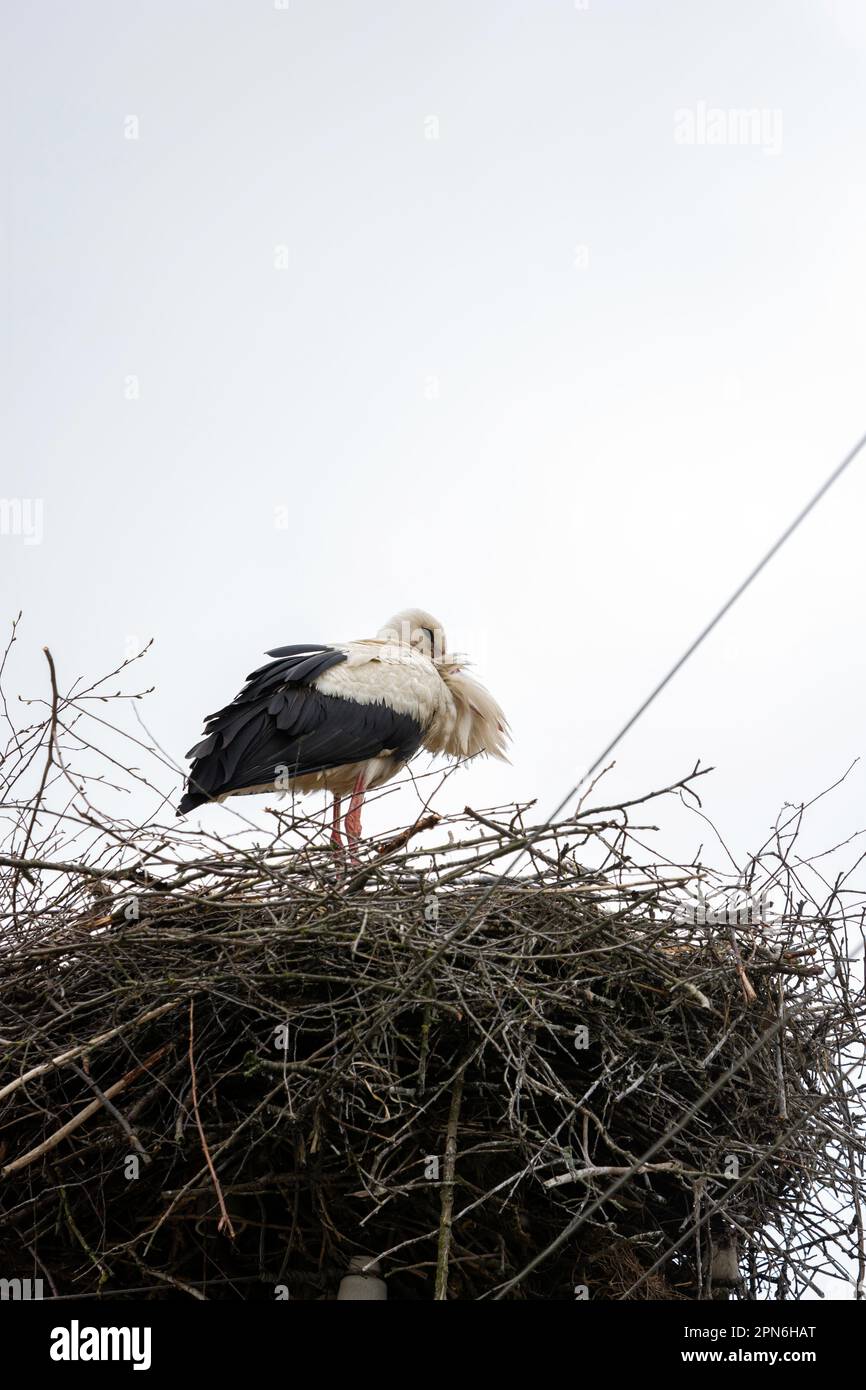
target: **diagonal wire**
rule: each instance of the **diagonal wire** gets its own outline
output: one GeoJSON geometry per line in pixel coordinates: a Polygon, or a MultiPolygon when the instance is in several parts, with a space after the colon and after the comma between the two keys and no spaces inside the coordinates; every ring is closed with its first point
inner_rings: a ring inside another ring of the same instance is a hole
{"type": "Polygon", "coordinates": [[[837,466],[820,487],[674,664],[599,755],[551,815],[550,820],[555,820],[581,787],[604,762],[610,754],[641,717],[770,562],[851,464],[866,444],[865,433],[837,466]]]}
{"type": "MultiPolygon", "coordinates": [[[[581,788],[617,746],[764,569],[842,475],[866,445],[865,433],[850,450],[786,528],[628,720],[542,824],[515,844],[516,856],[508,867],[512,874],[535,842],[546,835],[550,827],[581,788]]],[[[409,991],[417,985],[420,979],[430,974],[438,961],[453,945],[462,931],[488,902],[505,879],[504,874],[494,880],[467,910],[428,959],[404,983],[404,987],[390,1003],[382,1006],[374,1021],[374,1026],[378,1027],[398,1010],[409,991]]]]}
{"type": "MultiPolygon", "coordinates": [[[[720,608],[562,800],[551,815],[548,823],[555,821],[583,785],[601,765],[775,556],[866,446],[866,435],[863,435],[845,456],[720,608]]],[[[777,1034],[783,1021],[777,1020],[658,1140],[653,1143],[630,1170],[616,1179],[604,1193],[568,1223],[562,1232],[494,1295],[495,1300],[501,1299],[546,1258],[563,1244],[585,1221],[617,1192],[633,1175],[634,1171],[660,1151],[740,1070],[750,1058],[777,1034]]],[[[477,910],[498,885],[494,884],[470,912],[477,910]]],[[[536,836],[527,839],[517,861],[524,856],[536,836]]]]}

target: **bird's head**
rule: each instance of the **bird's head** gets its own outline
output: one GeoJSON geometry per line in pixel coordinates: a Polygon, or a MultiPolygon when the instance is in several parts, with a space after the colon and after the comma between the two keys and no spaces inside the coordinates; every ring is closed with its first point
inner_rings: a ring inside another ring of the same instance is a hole
{"type": "Polygon", "coordinates": [[[438,620],[424,610],[412,608],[397,613],[380,629],[377,635],[379,639],[410,647],[426,656],[436,664],[447,656],[447,642],[444,630],[438,620]]]}

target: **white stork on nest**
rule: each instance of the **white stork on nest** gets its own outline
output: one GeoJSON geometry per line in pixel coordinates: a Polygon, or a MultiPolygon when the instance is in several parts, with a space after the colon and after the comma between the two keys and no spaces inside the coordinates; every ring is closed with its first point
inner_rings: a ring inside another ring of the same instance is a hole
{"type": "Polygon", "coordinates": [[[327,646],[305,643],[275,648],[266,654],[274,659],[249,675],[246,686],[229,705],[207,718],[204,739],[186,755],[194,760],[177,814],[183,815],[202,804],[235,795],[293,789],[302,793],[326,789],[334,795],[331,841],[340,846],[340,799],[351,796],[343,827],[352,846],[361,835],[361,809],[365,793],[392,778],[421,748],[461,760],[485,753],[504,760],[509,731],[504,714],[487,690],[464,672],[465,661],[448,653],[444,632],[435,619],[419,609],[400,612],[374,638],[327,646]]]}

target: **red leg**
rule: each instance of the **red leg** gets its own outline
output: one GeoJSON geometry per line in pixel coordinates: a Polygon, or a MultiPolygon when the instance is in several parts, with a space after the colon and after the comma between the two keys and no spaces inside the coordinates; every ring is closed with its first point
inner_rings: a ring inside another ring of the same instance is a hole
{"type": "Polygon", "coordinates": [[[340,818],[341,798],[335,795],[333,798],[333,810],[331,836],[331,844],[337,849],[342,849],[343,842],[340,830],[340,818]]]}
{"type": "Polygon", "coordinates": [[[344,825],[349,842],[350,852],[354,850],[361,835],[361,808],[364,800],[365,784],[365,778],[362,772],[357,778],[352,793],[348,811],[344,820],[344,825]]]}

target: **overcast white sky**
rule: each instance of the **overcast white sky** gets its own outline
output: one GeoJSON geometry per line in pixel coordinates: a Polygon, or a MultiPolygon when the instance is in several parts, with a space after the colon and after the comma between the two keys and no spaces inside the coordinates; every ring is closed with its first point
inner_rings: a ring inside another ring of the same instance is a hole
{"type": "MultiPolygon", "coordinates": [[[[866,426],[866,7],[858,0],[550,0],[388,3],[383,0],[96,0],[32,5],[2,4],[2,464],[0,496],[10,503],[0,535],[3,622],[25,609],[10,693],[46,689],[42,644],[54,651],[62,684],[103,673],[152,636],[156,640],[138,683],[157,685],[143,713],[175,758],[197,739],[203,714],[229,699],[268,646],[370,635],[401,606],[430,608],[504,705],[515,730],[513,766],[472,766],[446,788],[443,806],[537,798],[550,810],[866,426]],[[722,111],[727,144],[704,140],[711,112],[722,111]],[[749,140],[730,114],[744,108],[760,113],[749,140]]],[[[682,776],[699,758],[716,766],[705,801],[737,859],[759,844],[782,803],[811,798],[864,751],[864,457],[622,745],[610,791],[638,794],[682,776]]],[[[820,850],[863,826],[864,770],[816,809],[806,844],[820,850]]],[[[700,828],[671,811],[659,846],[674,857],[693,853],[700,828]]],[[[374,823],[402,823],[415,805],[408,790],[373,810],[374,823]]],[[[228,811],[209,807],[201,819],[216,826],[228,811]]],[[[241,807],[261,818],[265,797],[241,807]]]]}
{"type": "MultiPolygon", "coordinates": [[[[45,688],[42,644],[53,648],[62,683],[111,668],[132,644],[156,638],[142,680],[157,685],[144,716],[176,757],[197,738],[203,714],[232,696],[267,646],[368,635],[406,604],[431,608],[506,708],[514,727],[514,765],[470,767],[446,793],[456,805],[535,797],[551,808],[866,425],[866,104],[866,8],[853,0],[666,0],[550,0],[401,3],[203,0],[22,5],[3,5],[3,440],[0,496],[42,502],[42,543],[0,534],[4,614],[26,611],[12,691],[45,688]],[[701,112],[758,109],[764,134],[746,143],[700,144],[701,112]],[[683,111],[693,116],[696,143],[681,143],[683,111]]],[[[863,752],[864,458],[620,748],[615,789],[637,793],[679,777],[699,758],[716,766],[706,803],[738,856],[759,843],[782,802],[811,797],[863,752]]],[[[863,769],[815,813],[814,849],[862,826],[863,769]]],[[[670,853],[693,850],[698,832],[671,825],[670,853]]]]}

